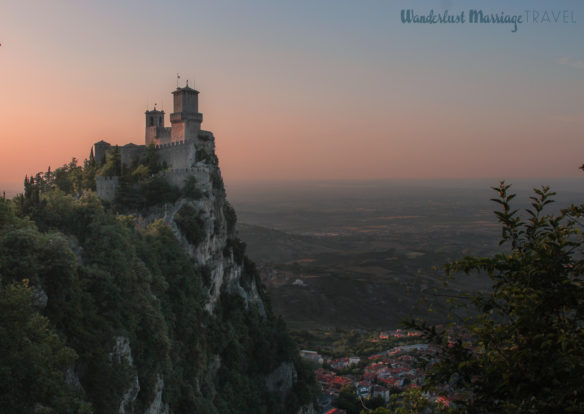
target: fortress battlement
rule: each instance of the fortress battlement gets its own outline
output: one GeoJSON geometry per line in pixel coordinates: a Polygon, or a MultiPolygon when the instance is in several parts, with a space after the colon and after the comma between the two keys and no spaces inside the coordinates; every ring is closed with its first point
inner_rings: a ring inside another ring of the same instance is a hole
{"type": "MultiPolygon", "coordinates": [[[[214,138],[212,132],[201,130],[202,114],[198,113],[198,91],[187,86],[183,88],[178,88],[173,92],[174,98],[174,112],[170,115],[171,127],[164,127],[164,121],[165,113],[156,109],[146,111],[145,144],[141,145],[130,143],[120,147],[121,163],[126,168],[131,167],[136,161],[143,160],[148,150],[148,146],[153,145],[160,163],[169,168],[161,174],[173,185],[182,188],[187,177],[194,176],[204,189],[211,191],[209,167],[197,162],[197,151],[208,154],[214,153],[214,138]]],[[[105,199],[113,200],[119,183],[119,177],[97,177],[96,186],[98,196],[105,199]]],[[[103,140],[93,145],[91,158],[99,165],[106,162],[106,153],[112,149],[112,145],[103,140]]]]}
{"type": "Polygon", "coordinates": [[[161,144],[155,145],[155,149],[161,149],[179,146],[186,144],[184,140],[181,141],[177,141],[164,144],[161,144]]]}
{"type": "Polygon", "coordinates": [[[168,169],[160,172],[159,174],[166,177],[177,176],[194,176],[203,174],[208,176],[210,172],[210,167],[207,165],[199,165],[194,167],[188,168],[168,169]]]}
{"type": "Polygon", "coordinates": [[[188,168],[171,169],[161,172],[161,175],[165,177],[169,184],[182,188],[186,179],[191,176],[195,178],[199,187],[207,192],[212,192],[212,185],[210,177],[210,167],[206,165],[199,165],[199,166],[188,168]]]}

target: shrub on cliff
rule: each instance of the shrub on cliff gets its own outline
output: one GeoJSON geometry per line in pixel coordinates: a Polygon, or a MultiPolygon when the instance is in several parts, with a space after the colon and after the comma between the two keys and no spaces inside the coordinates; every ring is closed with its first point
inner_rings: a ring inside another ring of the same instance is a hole
{"type": "Polygon", "coordinates": [[[205,233],[204,222],[199,216],[196,210],[191,206],[185,203],[174,216],[174,220],[181,232],[188,242],[194,246],[198,246],[199,243],[203,241],[206,235],[205,233]]]}
{"type": "Polygon", "coordinates": [[[499,198],[494,199],[503,209],[496,214],[502,226],[502,244],[508,246],[508,251],[486,258],[468,257],[446,266],[447,274],[477,272],[488,275],[493,283],[491,291],[471,295],[467,304],[478,312],[477,316],[470,318],[461,326],[440,330],[424,324],[414,323],[410,325],[424,331],[428,339],[440,347],[439,361],[426,375],[430,385],[448,384],[457,397],[456,405],[464,412],[485,413],[584,412],[584,268],[582,230],[583,206],[573,206],[557,214],[546,213],[546,208],[552,201],[553,193],[546,187],[534,190],[531,206],[522,218],[510,205],[514,195],[509,193],[509,186],[502,183],[496,189],[499,198]]]}
{"type": "MultiPolygon", "coordinates": [[[[248,412],[260,413],[281,412],[284,396],[267,393],[264,374],[284,361],[297,360],[298,356],[282,324],[275,322],[267,301],[264,302],[265,316],[261,316],[254,305],[246,306],[240,298],[222,294],[216,305],[217,310],[213,315],[203,310],[206,298],[201,283],[204,278],[212,286],[212,273],[188,256],[167,224],[158,219],[144,229],[133,217],[118,215],[109,203],[104,203],[92,193],[67,195],[42,174],[30,182],[27,191],[12,202],[0,200],[0,272],[3,288],[27,278],[32,289],[46,301],[37,311],[48,321],[48,332],[54,332],[65,348],[73,350],[79,357],[75,362],[68,358],[66,364],[54,365],[47,359],[30,359],[32,372],[51,372],[56,367],[58,376],[67,364],[73,383],[77,377],[85,394],[69,398],[72,405],[76,397],[86,402],[71,407],[85,408],[90,403],[96,414],[118,412],[121,398],[138,376],[140,388],[132,407],[136,413],[145,412],[154,399],[159,379],[164,382],[163,402],[169,405],[171,412],[207,412],[238,413],[241,405],[248,412]],[[118,337],[123,337],[130,345],[134,364],[111,355],[118,337]],[[214,366],[218,354],[227,370],[214,366]]],[[[197,243],[204,238],[204,224],[194,208],[187,204],[177,214],[178,223],[191,242],[197,243]]],[[[18,382],[13,406],[28,407],[28,402],[37,401],[46,407],[66,407],[58,412],[73,413],[64,405],[29,397],[33,391],[26,382],[18,382]]],[[[309,384],[299,383],[287,394],[292,411],[311,398],[309,384]]],[[[65,383],[59,380],[54,384],[61,388],[50,393],[58,398],[70,395],[65,383]]],[[[235,249],[239,264],[245,261],[244,243],[238,243],[235,249]]],[[[247,284],[256,279],[251,266],[246,266],[243,278],[247,284]]],[[[223,208],[219,198],[214,207],[223,208]]],[[[308,381],[305,376],[299,374],[300,381],[308,381]]],[[[16,334],[21,327],[10,327],[16,334]]]]}

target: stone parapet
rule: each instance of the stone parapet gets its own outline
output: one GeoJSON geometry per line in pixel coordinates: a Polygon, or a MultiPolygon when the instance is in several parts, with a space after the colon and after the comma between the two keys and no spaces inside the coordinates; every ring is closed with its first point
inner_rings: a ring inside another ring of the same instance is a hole
{"type": "Polygon", "coordinates": [[[115,197],[117,189],[119,182],[119,177],[115,176],[109,177],[101,176],[96,177],[96,191],[98,196],[103,199],[108,201],[112,201],[115,197]]]}

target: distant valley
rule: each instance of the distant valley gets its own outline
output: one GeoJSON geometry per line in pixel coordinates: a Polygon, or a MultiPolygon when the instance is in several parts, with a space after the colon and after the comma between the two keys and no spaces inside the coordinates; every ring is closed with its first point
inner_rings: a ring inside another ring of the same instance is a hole
{"type": "MultiPolygon", "coordinates": [[[[485,256],[497,251],[500,230],[493,211],[497,206],[489,200],[493,195],[487,181],[426,183],[408,182],[319,183],[257,186],[245,189],[235,186],[228,194],[239,216],[239,237],[248,244],[248,254],[256,263],[270,295],[275,313],[282,315],[292,329],[386,329],[398,327],[404,318],[419,317],[438,323],[448,321],[447,299],[472,290],[488,288],[489,282],[486,276],[462,276],[445,287],[441,280],[443,264],[469,255],[485,256]]],[[[582,196],[576,182],[558,181],[557,205],[564,207],[582,196]]],[[[538,184],[521,182],[517,186],[517,207],[525,207],[529,188],[538,184]]]]}

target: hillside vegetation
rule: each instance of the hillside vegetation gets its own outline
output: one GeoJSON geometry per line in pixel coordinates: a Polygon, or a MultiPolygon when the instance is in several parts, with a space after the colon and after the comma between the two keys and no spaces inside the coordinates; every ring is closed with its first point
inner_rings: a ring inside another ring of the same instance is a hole
{"type": "Polygon", "coordinates": [[[225,200],[222,185],[214,187],[213,194],[201,195],[193,182],[182,191],[172,189],[170,198],[157,198],[143,192],[161,185],[145,162],[124,173],[125,183],[114,204],[104,203],[91,191],[99,167],[88,160],[82,168],[73,160],[69,165],[25,179],[25,193],[12,200],[0,200],[0,405],[5,413],[115,413],[251,413],[298,412],[299,407],[312,401],[314,383],[310,372],[304,368],[282,321],[274,317],[253,263],[245,257],[243,244],[234,237],[235,214],[225,200]],[[221,286],[215,269],[197,259],[196,249],[211,249],[215,245],[221,248],[213,260],[237,274],[237,279],[221,286]],[[161,211],[178,210],[174,220],[161,211]],[[283,380],[276,381],[273,372],[284,372],[283,380]],[[260,296],[254,300],[248,298],[255,290],[260,296]],[[209,295],[217,296],[209,309],[209,295]],[[147,203],[150,210],[136,208],[147,203]]]}

